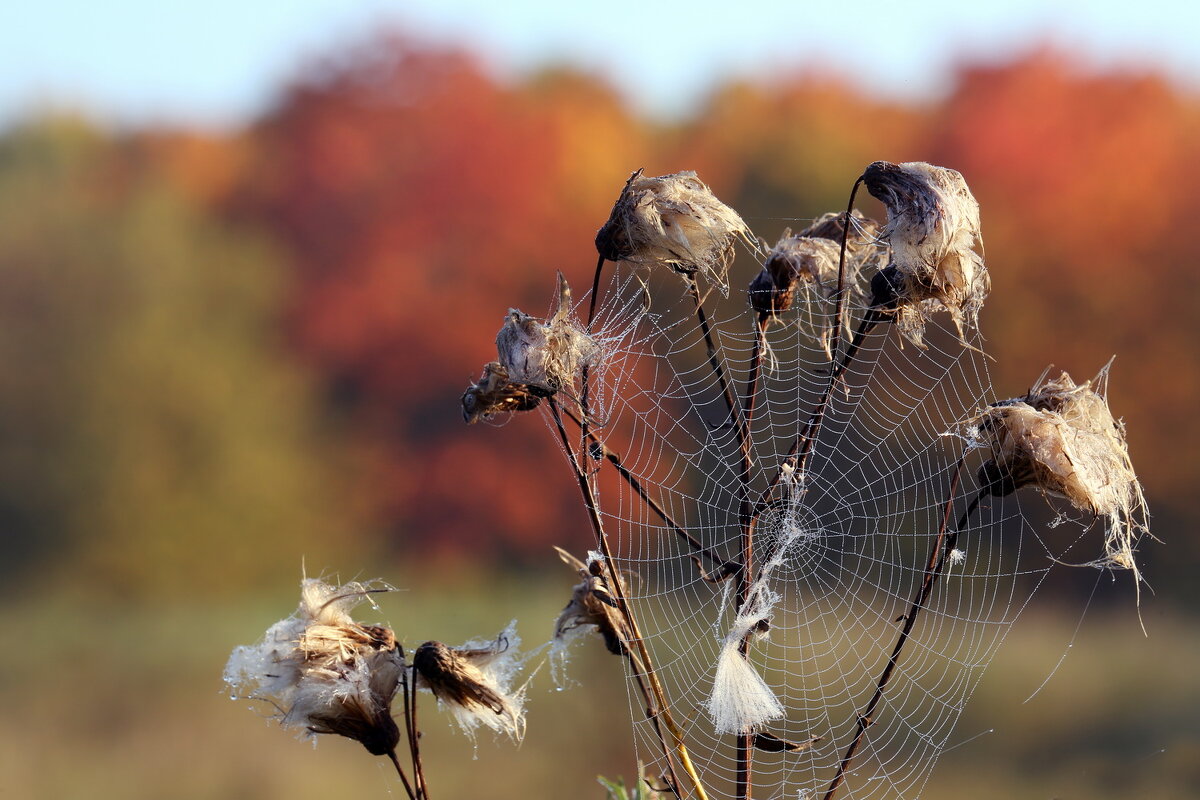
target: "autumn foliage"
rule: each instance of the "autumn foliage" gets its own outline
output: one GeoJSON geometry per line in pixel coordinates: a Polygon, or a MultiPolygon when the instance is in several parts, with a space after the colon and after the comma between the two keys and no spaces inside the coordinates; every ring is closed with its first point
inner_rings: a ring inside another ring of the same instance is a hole
{"type": "MultiPolygon", "coordinates": [[[[457,398],[493,353],[487,347],[511,305],[544,316],[553,301],[555,269],[583,294],[595,262],[590,242],[632,169],[652,175],[693,168],[769,242],[794,222],[843,206],[851,182],[872,160],[920,160],[953,166],[965,175],[983,207],[983,237],[995,287],[982,316],[1000,396],[1017,396],[1046,363],[1089,374],[1116,352],[1111,406],[1126,417],[1152,506],[1196,520],[1177,497],[1200,481],[1200,426],[1192,410],[1198,392],[1197,281],[1190,240],[1200,187],[1200,99],[1150,73],[1087,71],[1059,52],[1035,51],[1007,65],[961,68],[950,96],[931,106],[909,107],[880,99],[833,77],[796,75],[767,84],[721,86],[692,117],[669,125],[639,119],[603,81],[567,70],[545,71],[513,84],[499,84],[468,54],[383,36],[306,67],[268,113],[244,130],[222,135],[156,131],[111,136],[82,124],[68,138],[57,121],[26,125],[0,139],[0,195],[8,208],[48,178],[28,165],[49,158],[62,191],[82,193],[58,228],[42,219],[50,238],[79,224],[130,226],[130,237],[191,235],[210,249],[182,248],[196,276],[159,290],[211,294],[193,312],[191,328],[163,327],[178,343],[179,394],[156,405],[164,419],[188,403],[188,366],[210,357],[217,375],[225,358],[243,365],[238,396],[254,409],[246,423],[277,455],[240,466],[248,477],[274,471],[279,492],[299,492],[339,522],[303,522],[312,542],[331,530],[349,530],[400,552],[546,560],[551,542],[578,549],[589,539],[566,472],[535,414],[485,436],[463,425],[457,398]],[[197,356],[189,349],[212,329],[208,319],[236,328],[226,351],[197,356]],[[232,304],[236,320],[213,310],[225,295],[203,287],[209,280],[232,283],[255,299],[232,304]],[[157,227],[141,229],[135,209],[163,197],[171,210],[157,227]],[[273,419],[269,408],[310,408],[306,421],[273,419]],[[244,273],[215,262],[242,258],[244,273]]],[[[36,270],[67,270],[89,257],[64,245],[38,254],[15,230],[0,228],[0,282],[53,303],[36,270]]],[[[52,527],[54,541],[88,543],[88,519],[56,510],[54,495],[11,492],[2,505],[21,525],[52,527]]],[[[57,316],[8,315],[0,324],[6,337],[93,341],[94,331],[73,331],[71,306],[57,316]]],[[[108,400],[154,390],[155,358],[111,346],[132,377],[108,400]]],[[[5,385],[6,408],[38,406],[40,414],[81,414],[69,403],[59,413],[5,385]]],[[[151,285],[163,276],[113,257],[113,273],[151,285]]],[[[113,336],[159,335],[153,318],[130,334],[108,317],[89,323],[113,336]]],[[[160,486],[122,482],[123,501],[135,507],[160,486]]],[[[181,491],[182,512],[205,503],[191,491],[227,491],[215,477],[211,487],[181,491]]],[[[130,430],[151,426],[147,447],[161,448],[155,421],[130,413],[130,430]]],[[[104,381],[78,368],[79,392],[104,381]]],[[[18,475],[19,453],[9,452],[0,467],[18,475]]],[[[82,449],[77,459],[102,459],[103,448],[82,449]]],[[[100,492],[105,482],[91,477],[79,487],[100,492]]],[[[280,510],[269,524],[300,524],[280,510]]],[[[45,435],[66,436],[48,416],[45,435]]],[[[105,530],[122,531],[120,508],[105,530]]]]}

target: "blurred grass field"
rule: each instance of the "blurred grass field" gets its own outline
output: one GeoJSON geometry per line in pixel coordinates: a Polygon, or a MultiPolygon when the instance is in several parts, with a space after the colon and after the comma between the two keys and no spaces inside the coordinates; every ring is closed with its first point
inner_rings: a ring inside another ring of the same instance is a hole
{"type": "MultiPolygon", "coordinates": [[[[315,749],[227,696],[220,680],[224,662],[232,647],[255,640],[266,626],[291,612],[297,598],[283,592],[215,605],[202,603],[109,608],[72,596],[30,597],[4,608],[22,646],[0,665],[0,753],[4,776],[0,796],[20,798],[252,798],[400,797],[403,793],[389,766],[349,740],[323,738],[315,749]]],[[[1200,796],[1200,625],[1156,610],[1151,600],[1143,610],[1149,637],[1142,637],[1131,600],[1128,606],[1089,612],[1072,643],[1080,609],[1033,607],[1012,631],[959,723],[955,746],[942,757],[923,795],[930,800],[1020,798],[1186,800],[1200,796]],[[1029,701],[1025,701],[1053,671],[1048,683],[1029,701]]],[[[577,645],[569,668],[573,685],[559,691],[545,665],[531,682],[527,739],[519,747],[481,735],[476,747],[426,701],[421,710],[431,794],[436,798],[603,798],[596,774],[631,777],[637,766],[628,737],[630,704],[618,662],[589,640],[577,645]]],[[[390,622],[411,647],[431,637],[453,643],[495,633],[515,616],[527,650],[545,641],[570,588],[568,575],[528,574],[406,586],[381,600],[380,612],[362,617],[390,622]]]]}

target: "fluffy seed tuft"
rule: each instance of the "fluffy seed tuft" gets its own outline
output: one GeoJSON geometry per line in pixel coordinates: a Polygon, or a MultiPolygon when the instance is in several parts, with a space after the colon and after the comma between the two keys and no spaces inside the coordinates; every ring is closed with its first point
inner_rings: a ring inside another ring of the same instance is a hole
{"type": "Polygon", "coordinates": [[[979,470],[979,481],[995,495],[1005,495],[1025,486],[1032,486],[1048,494],[1063,497],[1078,510],[1105,518],[1105,554],[1087,565],[1131,570],[1139,577],[1133,549],[1141,535],[1149,533],[1145,500],[1128,454],[1123,423],[1113,418],[1105,396],[1110,361],[1092,380],[1077,385],[1065,371],[1056,379],[1041,378],[1027,395],[988,407],[974,422],[978,437],[990,449],[991,457],[979,470]]]}
{"type": "Polygon", "coordinates": [[[372,593],[392,590],[383,582],[350,583],[337,588],[314,578],[302,581],[302,600],[295,614],[271,626],[258,644],[234,648],[223,675],[235,699],[261,700],[272,706],[281,725],[311,734],[336,734],[356,740],[375,756],[393,753],[400,735],[389,710],[404,668],[403,655],[390,628],[355,623],[349,612],[372,593]]]}
{"type": "Polygon", "coordinates": [[[894,306],[883,310],[894,313],[902,336],[921,347],[926,320],[939,309],[948,312],[962,342],[967,328],[977,327],[979,311],[990,288],[990,280],[982,256],[974,249],[981,242],[979,207],[960,172],[920,162],[896,164],[882,161],[871,164],[861,176],[869,192],[887,206],[888,221],[883,233],[893,250],[890,267],[896,274],[891,281],[895,290],[894,306]]]}
{"type": "Polygon", "coordinates": [[[639,169],[629,179],[614,206],[608,220],[597,234],[595,242],[600,255],[611,262],[623,261],[646,266],[665,264],[679,272],[687,274],[698,272],[728,295],[727,271],[734,257],[735,243],[740,239],[756,250],[758,245],[747,225],[734,210],[720,201],[692,170],[658,177],[646,177],[639,169]]]}
{"type": "Polygon", "coordinates": [[[449,709],[464,732],[472,737],[480,724],[520,742],[525,733],[524,687],[513,690],[510,685],[521,662],[517,654],[520,641],[516,634],[514,620],[495,640],[487,642],[470,642],[459,647],[450,647],[436,640],[423,643],[414,653],[413,666],[418,676],[418,686],[429,689],[449,709]]]}

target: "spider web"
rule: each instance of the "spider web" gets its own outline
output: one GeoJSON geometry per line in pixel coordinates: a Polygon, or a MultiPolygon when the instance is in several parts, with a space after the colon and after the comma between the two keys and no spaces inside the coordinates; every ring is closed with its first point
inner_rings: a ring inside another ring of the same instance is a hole
{"type": "MultiPolygon", "coordinates": [[[[658,674],[710,795],[734,796],[736,763],[733,735],[716,733],[706,710],[719,653],[739,607],[734,579],[706,581],[722,563],[741,559],[741,501],[757,502],[772,485],[774,502],[757,520],[753,562],[772,565],[763,583],[776,596],[767,635],[751,640],[747,658],[774,692],[786,713],[762,728],[790,742],[814,742],[798,752],[754,752],[754,790],[760,797],[824,797],[859,729],[927,572],[931,549],[948,514],[951,530],[981,489],[974,473],[985,455],[972,452],[961,434],[970,419],[995,400],[979,335],[963,343],[936,318],[926,333],[926,350],[902,341],[892,324],[875,326],[836,385],[804,469],[780,475],[830,384],[831,363],[818,339],[833,317],[833,303],[811,295],[768,325],[749,438],[750,480],[743,486],[742,450],[721,382],[725,381],[740,407],[756,360],[756,314],[747,304],[748,267],[732,270],[730,295],[699,286],[720,370],[713,368],[687,279],[666,269],[649,271],[609,265],[594,327],[607,352],[591,380],[593,430],[629,474],[625,480],[597,447],[583,448],[595,487],[598,510],[658,674]],[[960,458],[963,464],[954,496],[947,502],[960,458]]],[[[915,798],[921,793],[940,754],[953,743],[955,723],[1009,630],[1053,564],[1072,544],[1063,530],[1043,537],[1025,520],[1017,496],[983,498],[962,527],[955,549],[918,616],[836,795],[845,798],[915,798]]],[[[668,768],[641,695],[631,690],[629,698],[638,754],[652,776],[668,768]]],[[[848,293],[847,328],[866,314],[863,286],[848,293]]]]}

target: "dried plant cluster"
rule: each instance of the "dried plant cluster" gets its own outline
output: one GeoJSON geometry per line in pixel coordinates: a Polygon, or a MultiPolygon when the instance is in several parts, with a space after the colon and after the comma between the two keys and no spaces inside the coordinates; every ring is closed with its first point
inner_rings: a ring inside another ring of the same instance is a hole
{"type": "Polygon", "coordinates": [[[759,244],[741,217],[731,208],[720,201],[694,172],[688,171],[657,177],[647,177],[639,170],[630,177],[613,208],[608,220],[598,232],[595,242],[598,251],[605,260],[648,266],[664,265],[683,273],[698,273],[724,293],[728,291],[728,269],[733,260],[736,242],[741,241],[756,249],[759,244]]]}
{"type": "Polygon", "coordinates": [[[846,238],[847,251],[844,268],[839,276],[839,263],[841,244],[845,230],[843,214],[828,213],[794,236],[788,228],[767,255],[761,271],[749,285],[750,304],[757,312],[775,315],[788,311],[793,307],[798,291],[807,290],[818,300],[834,300],[840,283],[850,291],[858,291],[858,276],[878,254],[878,224],[855,211],[851,218],[850,230],[846,238]]]}
{"type": "MultiPolygon", "coordinates": [[[[549,652],[563,662],[567,646],[592,633],[626,664],[661,752],[658,793],[708,800],[704,777],[688,752],[686,726],[678,723],[626,588],[625,568],[613,554],[601,510],[596,473],[610,467],[647,512],[682,539],[704,582],[722,584],[720,606],[729,621],[712,671],[707,710],[713,732],[732,736],[738,800],[751,797],[753,751],[787,754],[808,750],[821,735],[790,743],[766,728],[790,712],[750,658],[756,645],[769,635],[780,594],[775,573],[801,543],[819,535],[801,524],[809,458],[835,389],[874,329],[892,322],[900,337],[924,349],[926,326],[943,312],[965,348],[991,284],[981,249],[979,207],[959,172],[926,163],[869,164],[850,194],[861,184],[887,207],[883,226],[852,210],[824,215],[794,236],[789,230],[767,251],[743,220],[690,171],[650,178],[636,171],[625,184],[594,242],[599,253],[588,319],[573,314],[570,289],[560,272],[552,311],[544,320],[510,308],[496,337],[497,356],[460,398],[466,423],[542,409],[580,489],[596,545],[584,561],[558,549],[579,579],[554,625],[549,652]],[[720,388],[739,450],[729,468],[740,482],[736,554],[716,553],[676,520],[603,439],[606,421],[593,413],[611,351],[591,329],[605,262],[638,270],[665,267],[684,276],[697,327],[707,346],[712,385],[720,388]],[[753,419],[771,323],[798,320],[802,313],[834,322],[805,328],[825,350],[827,385],[809,418],[795,420],[799,434],[786,455],[756,466],[753,419]],[[740,241],[762,262],[746,292],[747,310],[757,317],[753,354],[740,397],[719,358],[704,305],[712,286],[728,297],[728,270],[740,241]],[[753,469],[774,470],[774,477],[756,503],[751,488],[753,469]],[[860,321],[848,343],[837,330],[849,330],[853,313],[860,321]],[[769,545],[754,542],[756,528],[769,545]]],[[[481,726],[519,742],[525,732],[525,685],[515,684],[522,663],[514,623],[495,639],[453,647],[432,640],[419,645],[408,663],[392,629],[354,622],[349,611],[384,584],[331,585],[306,579],[297,613],[271,627],[259,644],[234,650],[224,675],[236,696],[267,701],[283,724],[310,734],[334,733],[360,741],[371,753],[391,756],[412,800],[426,797],[416,721],[417,689],[431,691],[470,736],[481,726]],[[392,715],[395,695],[403,697],[403,720],[415,782],[410,784],[395,752],[403,737],[392,715]]],[[[1130,571],[1139,580],[1135,551],[1140,536],[1148,534],[1145,500],[1128,456],[1123,425],[1113,418],[1105,398],[1107,366],[1095,379],[1077,386],[1065,372],[1055,380],[1040,379],[1024,397],[996,403],[962,424],[968,441],[948,491],[942,525],[931,540],[927,560],[904,569],[922,579],[868,704],[854,711],[855,733],[823,797],[831,800],[845,779],[920,615],[945,572],[967,561],[958,535],[982,500],[1031,486],[1105,520],[1104,554],[1089,565],[1130,571]],[[974,449],[989,454],[976,473],[978,492],[955,527],[950,524],[964,464],[974,449]]]]}
{"type": "Polygon", "coordinates": [[[522,663],[514,623],[492,642],[472,642],[454,648],[432,640],[417,647],[410,666],[392,628],[356,622],[349,613],[373,594],[394,590],[381,581],[335,586],[314,578],[301,581],[301,602],[295,613],[270,627],[258,644],[234,648],[223,676],[233,699],[263,702],[283,727],[297,730],[303,735],[334,734],[358,741],[372,754],[391,758],[412,800],[426,797],[415,718],[416,688],[432,691],[469,736],[481,725],[520,741],[524,733],[524,688],[512,686],[522,663]],[[398,692],[403,698],[403,714],[415,784],[411,782],[396,753],[402,733],[394,718],[393,704],[398,692]]]}
{"type": "Polygon", "coordinates": [[[599,553],[590,552],[586,563],[582,562],[563,549],[555,548],[562,561],[575,570],[582,580],[575,586],[570,600],[556,620],[553,641],[554,652],[561,657],[567,646],[582,635],[595,632],[603,639],[606,649],[613,655],[624,656],[629,652],[626,643],[632,636],[606,583],[602,566],[603,558],[599,553]]]}
{"type": "Polygon", "coordinates": [[[982,244],[979,207],[960,172],[919,162],[896,164],[881,161],[871,164],[861,177],[869,192],[886,205],[888,220],[883,232],[891,251],[890,267],[896,273],[890,280],[894,288],[896,324],[904,337],[921,347],[926,321],[935,311],[946,310],[963,341],[966,329],[977,327],[979,312],[990,289],[990,279],[981,254],[974,249],[982,244]]]}
{"type": "Polygon", "coordinates": [[[267,701],[275,710],[280,723],[308,734],[337,734],[359,741],[373,755],[391,754],[399,741],[399,731],[390,714],[391,702],[399,686],[403,660],[392,631],[384,627],[363,625],[354,621],[349,612],[375,592],[389,590],[385,584],[353,583],[335,587],[313,578],[302,582],[300,606],[294,614],[270,627],[258,645],[237,647],[228,661],[224,676],[235,697],[267,701]]]}
{"type": "Polygon", "coordinates": [[[997,403],[982,413],[974,430],[992,456],[980,469],[980,481],[995,495],[1005,495],[1027,485],[1068,500],[1076,509],[1105,519],[1104,555],[1090,563],[1096,566],[1133,570],[1137,574],[1134,550],[1138,537],[1148,532],[1145,499],[1128,454],[1124,425],[1112,417],[1105,394],[1109,368],[1107,364],[1093,379],[1077,385],[1066,372],[1052,380],[1043,375],[1026,396],[997,403]]]}

